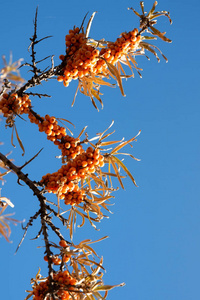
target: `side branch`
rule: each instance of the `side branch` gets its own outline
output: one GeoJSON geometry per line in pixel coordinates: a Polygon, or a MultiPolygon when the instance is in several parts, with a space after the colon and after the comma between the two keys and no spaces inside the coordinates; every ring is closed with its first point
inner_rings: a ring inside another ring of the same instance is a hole
{"type": "Polygon", "coordinates": [[[26,183],[34,193],[34,195],[36,195],[38,197],[39,201],[45,201],[46,199],[41,193],[41,192],[35,185],[28,177],[26,173],[25,175],[20,169],[20,167],[15,166],[8,158],[1,153],[0,154],[0,160],[4,162],[4,164],[18,176],[18,181],[22,180],[22,181],[26,183]]]}

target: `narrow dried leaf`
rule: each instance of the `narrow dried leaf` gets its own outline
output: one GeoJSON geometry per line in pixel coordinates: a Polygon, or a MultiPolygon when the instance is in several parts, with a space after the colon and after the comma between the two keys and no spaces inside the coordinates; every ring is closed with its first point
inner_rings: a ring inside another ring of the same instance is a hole
{"type": "Polygon", "coordinates": [[[154,13],[155,9],[156,5],[157,7],[158,2],[156,0],[153,5],[151,10],[149,12],[148,16],[150,16],[154,13]]]}
{"type": "Polygon", "coordinates": [[[95,15],[97,12],[96,11],[94,12],[93,13],[90,18],[86,28],[86,38],[88,38],[90,30],[92,23],[93,20],[95,15]]]}
{"type": "Polygon", "coordinates": [[[121,77],[120,70],[126,77],[126,74],[122,66],[121,65],[121,64],[118,60],[117,64],[118,70],[121,77]]]}
{"type": "Polygon", "coordinates": [[[130,69],[132,73],[133,78],[134,76],[134,75],[131,65],[127,56],[126,54],[125,59],[126,57],[126,62],[130,69]]]}
{"type": "Polygon", "coordinates": [[[125,283],[120,283],[122,284],[114,285],[106,285],[98,286],[93,289],[96,291],[107,291],[112,289],[116,287],[121,287],[125,285],[125,283]]]}
{"type": "Polygon", "coordinates": [[[20,76],[13,74],[8,74],[7,78],[10,80],[18,82],[25,82],[25,80],[20,76]]]}
{"type": "Polygon", "coordinates": [[[102,138],[106,131],[107,131],[113,126],[114,122],[114,120],[112,120],[112,121],[108,128],[103,131],[102,133],[98,133],[99,137],[99,140],[103,140],[104,139],[115,132],[114,130],[113,132],[108,134],[103,138],[102,138]]]}
{"type": "Polygon", "coordinates": [[[105,60],[109,70],[115,77],[119,86],[121,92],[123,96],[127,96],[124,94],[122,83],[122,81],[120,75],[116,67],[110,63],[105,60]]]}
{"type": "Polygon", "coordinates": [[[4,201],[10,206],[11,206],[13,209],[14,205],[8,198],[4,197],[0,197],[0,202],[3,201],[4,201]]]}
{"type": "Polygon", "coordinates": [[[89,250],[89,252],[91,252],[97,256],[98,257],[97,253],[95,252],[93,248],[87,245],[84,245],[83,248],[87,250],[89,250]]]}
{"type": "Polygon", "coordinates": [[[138,17],[141,17],[141,15],[136,11],[132,8],[128,8],[128,10],[132,10],[138,17]]]}
{"type": "Polygon", "coordinates": [[[117,154],[123,155],[127,155],[131,157],[132,158],[137,161],[141,161],[141,159],[136,158],[132,155],[128,153],[120,153],[118,152],[115,154],[119,155],[117,154]]]}
{"type": "Polygon", "coordinates": [[[105,236],[97,240],[89,242],[89,244],[91,244],[99,242],[105,239],[109,238],[109,236],[105,236]]]}
{"type": "Polygon", "coordinates": [[[110,157],[109,159],[111,163],[116,174],[122,188],[124,189],[124,187],[120,176],[117,168],[114,161],[113,162],[113,157],[110,157]]]}
{"type": "Polygon", "coordinates": [[[121,142],[122,140],[118,141],[115,141],[103,142],[100,144],[101,147],[106,146],[113,145],[113,144],[121,142]]]}
{"type": "Polygon", "coordinates": [[[122,167],[123,169],[131,179],[135,186],[138,187],[135,180],[130,172],[127,168],[122,162],[122,161],[117,158],[116,156],[112,156],[116,163],[122,167]]]}
{"type": "Polygon", "coordinates": [[[14,127],[13,125],[11,136],[11,143],[14,148],[16,148],[16,147],[13,142],[14,131],[14,127]]]}
{"type": "Polygon", "coordinates": [[[122,148],[133,141],[137,139],[135,138],[141,133],[141,129],[136,136],[127,141],[122,143],[113,149],[110,153],[110,154],[114,154],[115,153],[122,148]]]}
{"type": "Polygon", "coordinates": [[[86,125],[81,131],[78,136],[77,138],[79,139],[86,129],[87,127],[86,125]]]}
{"type": "Polygon", "coordinates": [[[155,55],[158,61],[159,63],[160,61],[160,59],[157,54],[155,50],[152,49],[150,44],[143,42],[140,43],[141,47],[143,47],[150,52],[155,55]]]}
{"type": "Polygon", "coordinates": [[[71,210],[72,214],[71,216],[70,229],[70,238],[72,241],[73,237],[73,224],[74,214],[74,210],[71,210]]]}
{"type": "Polygon", "coordinates": [[[115,85],[116,84],[112,84],[103,80],[99,77],[95,77],[95,76],[91,74],[91,79],[89,78],[87,78],[88,81],[92,81],[97,84],[101,85],[105,85],[110,87],[114,87],[115,85]]]}
{"type": "Polygon", "coordinates": [[[85,218],[84,214],[83,214],[77,210],[75,209],[74,209],[76,213],[80,215],[82,218],[82,223],[79,225],[78,226],[80,229],[85,223],[85,218]]]}
{"type": "Polygon", "coordinates": [[[173,41],[171,40],[166,37],[165,36],[165,35],[158,30],[152,26],[150,26],[150,30],[151,29],[153,34],[156,35],[166,42],[172,43],[171,42],[173,41]]]}
{"type": "Polygon", "coordinates": [[[81,83],[79,83],[76,90],[73,100],[73,101],[71,105],[71,107],[73,107],[75,102],[76,97],[79,89],[79,84],[81,83]]]}
{"type": "Polygon", "coordinates": [[[100,97],[99,98],[99,94],[93,89],[91,89],[91,92],[94,97],[101,103],[102,108],[103,110],[103,103],[100,97]]]}
{"type": "Polygon", "coordinates": [[[25,150],[21,140],[18,134],[17,129],[14,123],[14,126],[16,134],[17,139],[22,150],[23,151],[22,156],[25,154],[25,150]]]}
{"type": "Polygon", "coordinates": [[[105,299],[100,295],[100,293],[96,291],[95,293],[93,290],[93,294],[96,298],[96,299],[101,300],[105,299]]]}
{"type": "MultiPolygon", "coordinates": [[[[32,292],[24,299],[27,300],[33,296],[32,292]]],[[[27,292],[27,291],[26,290],[26,292],[27,292]]]]}
{"type": "Polygon", "coordinates": [[[88,219],[90,223],[92,226],[93,228],[94,226],[95,230],[99,231],[99,228],[98,230],[92,221],[89,214],[89,211],[87,211],[87,213],[88,219]]]}
{"type": "Polygon", "coordinates": [[[143,15],[145,14],[144,9],[144,2],[142,1],[141,0],[140,4],[143,15]]]}
{"type": "Polygon", "coordinates": [[[70,123],[75,129],[75,125],[73,123],[66,119],[62,118],[58,118],[56,119],[60,121],[60,120],[70,123]]]}
{"type": "Polygon", "coordinates": [[[171,20],[169,12],[165,11],[160,11],[162,12],[156,12],[148,19],[152,20],[159,17],[160,16],[164,16],[168,17],[170,24],[172,24],[172,20],[171,20]]]}
{"type": "MultiPolygon", "coordinates": [[[[111,173],[112,175],[111,170],[111,163],[109,158],[108,163],[108,173],[111,173]]],[[[112,182],[111,177],[109,174],[109,178],[111,186],[112,188],[112,182]]]]}

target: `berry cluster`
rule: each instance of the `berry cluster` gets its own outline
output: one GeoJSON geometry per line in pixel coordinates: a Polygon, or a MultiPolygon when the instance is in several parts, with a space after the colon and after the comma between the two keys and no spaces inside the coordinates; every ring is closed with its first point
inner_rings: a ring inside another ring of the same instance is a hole
{"type": "Polygon", "coordinates": [[[54,143],[58,145],[58,148],[61,149],[63,158],[64,157],[67,157],[69,159],[73,159],[78,155],[83,153],[84,151],[81,145],[80,144],[80,139],[72,137],[68,135],[65,135],[62,139],[62,143],[54,143]]]}
{"type": "Polygon", "coordinates": [[[31,123],[34,123],[38,125],[40,133],[41,132],[45,132],[47,135],[47,139],[55,143],[62,139],[66,134],[66,130],[65,128],[58,125],[58,122],[55,117],[50,117],[49,115],[45,115],[45,117],[40,117],[38,114],[37,117],[33,115],[34,114],[30,111],[28,115],[29,118],[31,123]]]}
{"type": "MultiPolygon", "coordinates": [[[[64,300],[75,299],[70,296],[69,291],[73,292],[74,288],[75,284],[76,286],[77,281],[76,279],[72,277],[68,271],[60,271],[58,272],[53,274],[53,279],[57,290],[54,292],[55,298],[60,300],[64,300]]],[[[42,281],[38,284],[33,287],[32,296],[33,294],[33,300],[41,300],[45,299],[49,300],[53,300],[51,296],[44,297],[48,294],[49,290],[49,278],[48,278],[44,281],[42,281]]]]}
{"type": "Polygon", "coordinates": [[[28,117],[29,117],[31,123],[34,123],[38,125],[40,133],[41,132],[45,132],[47,135],[47,139],[55,143],[62,152],[62,156],[67,158],[68,159],[74,159],[75,157],[83,152],[82,146],[80,144],[80,140],[72,137],[66,134],[66,128],[58,125],[58,122],[55,117],[51,117],[48,115],[44,116],[46,117],[41,117],[38,115],[34,115],[32,111],[29,111],[28,117]]]}
{"type": "Polygon", "coordinates": [[[31,106],[31,101],[28,96],[29,95],[24,95],[21,97],[18,96],[17,93],[14,93],[10,95],[6,93],[5,92],[2,96],[2,97],[0,100],[0,111],[2,111],[4,117],[6,117],[6,118],[14,114],[20,115],[26,113],[26,114],[29,113],[29,109],[31,106]]]}
{"type": "Polygon", "coordinates": [[[76,205],[82,202],[85,198],[85,191],[79,188],[78,183],[81,179],[85,179],[88,175],[95,172],[98,167],[104,167],[104,156],[100,154],[99,149],[93,149],[92,147],[88,147],[86,151],[81,154],[77,155],[73,160],[68,162],[67,164],[62,166],[58,171],[51,174],[49,173],[43,176],[40,183],[45,185],[46,190],[55,194],[58,194],[60,199],[64,200],[65,204],[76,205]]]}
{"type": "MultiPolygon", "coordinates": [[[[54,265],[60,265],[63,261],[63,263],[67,263],[70,259],[71,258],[71,254],[70,253],[66,253],[65,250],[68,246],[67,242],[64,240],[60,240],[59,244],[62,250],[61,249],[61,254],[60,254],[54,255],[50,257],[51,260],[54,265]],[[61,259],[59,256],[61,255],[61,259]]],[[[48,256],[46,255],[45,254],[44,259],[47,263],[48,261],[48,256]]]]}
{"type": "Polygon", "coordinates": [[[67,49],[66,47],[66,55],[60,55],[60,58],[63,62],[63,76],[58,76],[57,81],[63,81],[64,86],[68,86],[70,81],[73,79],[81,78],[91,73],[94,73],[95,66],[99,56],[99,50],[92,46],[87,43],[87,39],[84,33],[79,33],[80,29],[78,27],[73,30],[69,30],[69,34],[65,37],[67,49]]]}
{"type": "Polygon", "coordinates": [[[122,33],[122,36],[113,43],[107,43],[107,46],[99,51],[96,47],[92,46],[88,41],[86,37],[83,33],[79,33],[80,29],[76,28],[73,30],[69,30],[69,34],[66,37],[66,55],[60,55],[60,58],[63,62],[63,75],[58,76],[57,79],[59,81],[63,81],[64,86],[68,86],[71,80],[81,78],[85,76],[95,75],[108,76],[108,71],[106,61],[107,61],[113,65],[125,55],[130,52],[133,53],[138,47],[142,37],[138,34],[138,30],[136,28],[128,33],[122,33]]]}
{"type": "Polygon", "coordinates": [[[118,39],[113,43],[108,43],[107,47],[106,48],[102,48],[100,54],[101,55],[110,63],[114,65],[116,62],[123,58],[123,56],[128,54],[130,52],[132,53],[136,51],[138,47],[141,40],[141,36],[138,33],[138,29],[133,29],[133,30],[127,33],[126,32],[122,33],[120,38],[116,38],[118,39]]]}

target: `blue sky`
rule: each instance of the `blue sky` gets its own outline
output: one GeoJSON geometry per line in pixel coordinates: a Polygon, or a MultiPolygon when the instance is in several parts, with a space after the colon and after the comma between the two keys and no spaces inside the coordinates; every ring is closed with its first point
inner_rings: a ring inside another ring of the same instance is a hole
{"type": "MultiPolygon", "coordinates": [[[[68,119],[76,125],[74,136],[78,135],[83,126],[88,125],[87,131],[90,137],[104,130],[114,119],[115,139],[129,139],[141,131],[137,141],[130,150],[133,155],[142,160],[138,162],[126,157],[124,161],[135,178],[139,188],[135,187],[129,178],[124,179],[125,191],[121,190],[115,193],[115,205],[110,209],[114,212],[109,219],[104,219],[98,227],[101,231],[96,231],[88,225],[76,230],[74,239],[78,242],[86,238],[96,239],[109,234],[109,239],[97,244],[95,248],[99,255],[104,257],[104,265],[107,271],[104,277],[106,284],[126,283],[126,287],[113,289],[108,295],[109,300],[127,299],[146,300],[178,300],[199,299],[200,295],[200,203],[199,198],[200,192],[199,183],[200,167],[199,154],[200,150],[199,101],[199,63],[198,56],[199,42],[198,35],[199,1],[166,1],[159,1],[158,10],[169,10],[174,23],[170,26],[167,18],[160,18],[157,28],[167,32],[167,36],[174,41],[171,45],[158,40],[156,44],[168,58],[168,64],[162,58],[159,64],[151,54],[149,61],[143,57],[138,58],[139,67],[143,68],[141,80],[135,73],[135,78],[123,82],[126,97],[122,97],[119,88],[112,89],[107,87],[102,89],[103,94],[104,109],[97,112],[93,107],[89,99],[83,95],[78,94],[74,107],[70,108],[76,88],[76,82],[72,82],[67,89],[55,80],[43,84],[37,91],[52,94],[52,99],[32,99],[34,109],[42,115],[48,114],[68,119]]],[[[14,61],[24,57],[25,62],[30,60],[27,50],[29,39],[33,33],[33,20],[37,4],[39,8],[38,19],[38,37],[54,36],[37,46],[38,60],[48,55],[55,54],[55,64],[59,63],[58,55],[64,54],[65,34],[75,25],[80,25],[85,14],[97,11],[91,30],[91,36],[96,39],[103,38],[114,41],[120,33],[138,27],[138,18],[126,8],[131,6],[139,10],[139,1],[101,1],[96,3],[90,0],[80,1],[4,1],[1,5],[1,38],[0,53],[8,58],[11,50],[14,61]]],[[[18,253],[13,255],[23,233],[20,225],[12,227],[11,244],[0,238],[1,250],[1,298],[6,300],[13,299],[25,299],[25,289],[30,289],[29,281],[33,277],[41,266],[43,276],[47,275],[47,269],[43,257],[44,248],[36,248],[43,245],[43,240],[30,241],[36,236],[40,225],[36,222],[29,232],[18,253]]],[[[26,170],[32,180],[38,180],[48,172],[54,172],[60,167],[60,163],[55,157],[59,151],[45,139],[45,135],[38,132],[35,125],[18,120],[17,128],[27,153],[22,158],[19,146],[14,150],[10,143],[11,129],[4,130],[4,122],[0,123],[0,139],[5,142],[1,149],[4,154],[12,150],[10,157],[14,158],[16,165],[21,165],[43,147],[42,153],[26,170]]],[[[17,185],[16,175],[8,175],[6,183],[2,190],[2,196],[7,196],[15,205],[15,218],[19,220],[28,219],[38,208],[38,201],[27,188],[17,185]]],[[[26,68],[20,71],[24,78],[29,79],[30,74],[26,68]]],[[[146,11],[151,8],[153,1],[145,1],[146,11]]]]}

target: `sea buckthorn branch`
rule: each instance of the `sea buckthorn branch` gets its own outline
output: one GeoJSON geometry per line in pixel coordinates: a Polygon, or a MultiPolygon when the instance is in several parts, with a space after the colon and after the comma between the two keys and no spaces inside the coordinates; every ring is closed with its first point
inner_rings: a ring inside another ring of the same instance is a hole
{"type": "Polygon", "coordinates": [[[170,17],[170,13],[166,11],[163,11],[155,12],[155,9],[158,3],[156,0],[153,5],[151,10],[147,14],[144,10],[144,2],[142,1],[141,0],[140,4],[142,12],[141,16],[136,10],[132,8],[127,8],[132,10],[140,19],[140,25],[141,31],[138,33],[140,34],[145,31],[154,35],[156,35],[160,37],[162,39],[167,42],[171,42],[171,40],[165,37],[165,33],[162,33],[153,27],[156,23],[157,25],[157,20],[154,19],[157,18],[161,16],[166,16],[169,20],[170,24],[172,24],[172,21],[170,17]]]}
{"type": "MultiPolygon", "coordinates": [[[[101,270],[105,270],[102,265],[103,259],[101,258],[99,262],[96,262],[96,256],[98,259],[98,256],[94,249],[89,245],[93,243],[101,241],[108,237],[104,237],[96,241],[92,241],[88,239],[81,242],[77,245],[72,244],[70,245],[64,240],[60,240],[59,245],[53,244],[51,245],[60,251],[50,257],[54,265],[61,268],[53,273],[53,292],[56,299],[66,300],[67,299],[74,299],[78,300],[85,299],[91,299],[90,294],[93,299],[105,299],[107,294],[107,291],[117,286],[123,286],[123,284],[112,286],[104,286],[102,279],[103,274],[101,270]],[[105,291],[104,298],[102,296],[99,292],[103,291],[105,291]]],[[[49,285],[49,277],[45,278],[40,277],[38,272],[35,280],[32,280],[32,291],[27,291],[29,294],[26,299],[32,296],[34,300],[44,299],[50,294],[49,285]]],[[[48,255],[44,256],[44,260],[48,262],[48,255]]]]}
{"type": "MultiPolygon", "coordinates": [[[[49,285],[50,293],[53,294],[53,266],[52,261],[50,258],[51,257],[53,253],[50,249],[50,243],[48,237],[48,229],[47,225],[49,225],[54,232],[58,235],[60,239],[64,239],[62,235],[56,227],[52,222],[48,212],[47,211],[49,207],[46,203],[46,199],[31,180],[28,178],[27,174],[24,174],[19,167],[16,166],[8,159],[1,152],[0,154],[0,160],[11,170],[18,176],[18,180],[21,180],[25,182],[31,189],[37,197],[40,202],[40,210],[34,214],[34,216],[30,218],[29,222],[28,223],[25,228],[25,233],[17,249],[17,251],[19,247],[24,239],[25,236],[28,228],[36,218],[40,215],[41,223],[42,235],[43,233],[45,244],[45,252],[49,258],[48,263],[49,275],[49,285]]],[[[50,211],[53,212],[52,208],[50,211]]]]}
{"type": "MultiPolygon", "coordinates": [[[[140,26],[141,30],[135,29],[127,33],[127,32],[122,33],[120,38],[117,39],[116,42],[108,42],[103,40],[99,41],[95,41],[94,39],[88,38],[88,34],[84,31],[83,27],[74,27],[65,38],[66,42],[66,55],[60,55],[62,71],[57,78],[58,81],[63,81],[64,86],[68,86],[71,80],[79,80],[78,87],[72,104],[73,106],[78,89],[85,95],[89,96],[95,108],[98,109],[94,100],[94,98],[100,102],[103,107],[103,103],[99,95],[101,94],[99,90],[101,85],[113,86],[102,79],[106,78],[108,79],[112,77],[116,79],[121,91],[122,95],[125,96],[123,90],[121,78],[127,78],[133,76],[132,65],[141,76],[135,60],[135,55],[143,55],[145,50],[150,51],[159,60],[156,50],[160,52],[164,59],[167,61],[166,57],[162,53],[159,48],[144,41],[146,39],[151,39],[153,38],[140,35],[146,31],[154,35],[153,39],[156,39],[156,35],[166,42],[171,42],[171,40],[165,37],[165,35],[153,27],[157,22],[156,18],[160,16],[167,16],[171,24],[171,20],[168,12],[154,12],[157,3],[156,1],[148,14],[145,14],[144,9],[144,3],[140,2],[142,13],[141,15],[131,8],[136,15],[140,17],[140,26]],[[121,64],[125,64],[131,69],[132,75],[126,75],[126,74],[121,64]]],[[[94,14],[93,15],[89,22],[91,24],[94,14]]]]}
{"type": "MultiPolygon", "coordinates": [[[[29,221],[25,228],[25,234],[35,218],[41,217],[41,228],[36,238],[43,234],[45,243],[45,259],[48,263],[48,277],[42,278],[38,272],[36,279],[32,281],[33,287],[26,299],[33,297],[33,300],[72,299],[106,299],[107,291],[115,286],[103,286],[102,259],[98,263],[94,258],[95,252],[89,245],[91,240],[82,241],[79,245],[75,245],[71,242],[66,241],[58,228],[53,224],[53,217],[57,217],[68,228],[71,240],[77,214],[82,218],[82,227],[87,217],[91,225],[96,228],[93,222],[100,222],[105,215],[101,212],[101,207],[108,211],[108,202],[112,198],[111,193],[116,190],[113,187],[111,177],[116,177],[123,189],[122,177],[120,173],[120,167],[129,176],[136,186],[136,183],[132,175],[122,161],[116,155],[121,154],[135,158],[132,154],[118,152],[137,138],[135,137],[127,141],[117,141],[105,142],[104,139],[112,134],[103,132],[97,135],[97,143],[93,144],[93,139],[89,140],[87,134],[84,140],[80,142],[80,134],[76,139],[66,134],[66,129],[58,124],[58,119],[49,116],[41,117],[33,109],[28,95],[36,95],[41,97],[47,94],[25,93],[29,88],[37,86],[44,80],[57,76],[57,80],[68,86],[71,80],[78,80],[78,90],[89,97],[96,109],[97,107],[94,99],[98,100],[103,107],[100,90],[101,85],[114,86],[104,80],[115,78],[123,96],[122,78],[133,77],[133,67],[140,75],[135,56],[144,54],[146,49],[158,58],[157,51],[166,59],[159,49],[144,40],[153,39],[157,36],[167,42],[171,42],[165,35],[153,27],[158,22],[154,19],[160,16],[166,16],[171,20],[168,12],[155,12],[156,1],[148,14],[144,13],[144,5],[141,1],[142,15],[132,9],[140,18],[140,31],[134,29],[129,32],[124,32],[114,43],[102,40],[97,41],[89,37],[89,31],[94,15],[90,18],[85,32],[82,24],[80,28],[75,26],[65,38],[66,44],[66,55],[60,55],[61,64],[55,67],[52,55],[51,58],[51,67],[42,71],[36,65],[49,57],[36,61],[35,45],[47,37],[37,40],[37,9],[35,15],[34,34],[31,40],[31,64],[25,63],[24,66],[29,66],[34,74],[22,87],[17,87],[8,94],[1,92],[0,109],[6,119],[7,126],[15,128],[14,120],[16,116],[27,114],[31,122],[37,124],[40,132],[45,132],[48,139],[58,146],[62,154],[62,166],[57,172],[45,174],[39,183],[32,182],[20,169],[0,155],[0,158],[10,170],[14,171],[18,177],[18,181],[23,180],[33,191],[40,202],[40,209],[29,221]],[[47,200],[44,196],[44,192],[52,192],[58,196],[58,213],[51,207],[51,203],[47,204],[47,200]],[[49,241],[49,232],[50,228],[60,240],[59,246],[49,241]],[[70,205],[69,214],[67,219],[62,216],[66,211],[60,212],[62,199],[65,205],[70,205]],[[122,66],[127,66],[131,71],[132,75],[127,75],[122,66]],[[103,148],[118,143],[110,152],[103,148]],[[141,36],[145,31],[151,33],[153,37],[141,36]],[[107,173],[101,170],[105,163],[108,167],[107,173]],[[90,145],[85,151],[83,148],[83,144],[90,145]],[[98,292],[105,291],[104,297],[98,292]],[[38,185],[43,187],[43,190],[37,189],[38,185]],[[92,212],[97,217],[91,217],[92,212]],[[59,254],[54,250],[59,249],[59,254]]],[[[6,82],[1,91],[5,91],[10,82],[6,82]]]]}
{"type": "MultiPolygon", "coordinates": [[[[145,14],[143,2],[141,2],[142,13],[141,15],[131,8],[136,15],[140,17],[140,25],[141,31],[134,29],[129,32],[125,32],[114,42],[108,42],[103,40],[97,41],[88,37],[88,32],[84,32],[83,24],[80,28],[75,26],[66,37],[66,54],[59,57],[62,61],[60,65],[54,67],[53,56],[51,68],[46,71],[41,72],[36,66],[34,45],[44,39],[37,40],[36,27],[37,29],[37,9],[36,12],[34,26],[34,35],[31,39],[32,55],[32,67],[34,71],[34,76],[29,80],[20,88],[15,91],[20,97],[28,89],[40,84],[44,80],[48,80],[52,77],[57,76],[57,81],[62,81],[65,86],[69,85],[70,81],[78,79],[79,82],[77,90],[86,95],[89,96],[96,109],[97,107],[94,99],[98,100],[103,107],[103,103],[100,97],[100,85],[114,86],[102,79],[115,78],[123,95],[124,95],[121,78],[133,77],[132,65],[141,76],[135,60],[135,55],[143,55],[145,50],[149,51],[158,58],[156,51],[162,52],[155,46],[143,41],[150,38],[141,34],[146,31],[153,35],[153,40],[157,36],[167,42],[171,42],[162,32],[153,27],[157,22],[156,18],[160,16],[167,16],[171,23],[169,13],[165,11],[155,12],[156,1],[148,14],[145,14]],[[122,65],[123,64],[130,68],[132,75],[126,75],[122,65]]],[[[90,28],[93,17],[91,18],[87,27],[90,28]]],[[[73,103],[74,103],[77,92],[76,92],[73,103]]],[[[163,55],[165,59],[167,58],[163,55]]]]}
{"type": "Polygon", "coordinates": [[[125,146],[136,140],[136,136],[127,141],[110,141],[105,142],[105,138],[110,136],[113,132],[109,133],[106,133],[113,123],[104,132],[100,133],[93,139],[89,140],[86,133],[85,143],[88,143],[92,146],[90,146],[80,154],[73,159],[69,159],[59,170],[51,174],[49,173],[43,176],[40,183],[47,192],[56,194],[59,200],[58,212],[60,215],[60,207],[62,207],[62,201],[66,205],[70,205],[71,209],[65,212],[69,212],[67,228],[68,227],[70,231],[70,236],[72,239],[77,213],[83,221],[79,227],[83,227],[86,217],[94,228],[96,228],[93,222],[99,222],[106,216],[101,211],[101,207],[110,212],[107,206],[110,205],[108,201],[112,198],[111,193],[116,190],[112,186],[111,176],[117,177],[123,189],[124,187],[122,181],[123,176],[118,172],[121,167],[131,179],[137,187],[136,183],[132,175],[122,161],[115,156],[121,154],[128,155],[137,160],[134,156],[128,153],[120,153],[119,151],[125,146]],[[113,145],[119,143],[110,153],[101,154],[101,147],[113,145]],[[102,172],[101,169],[106,162],[108,165],[108,172],[102,172]],[[99,139],[95,145],[91,142],[96,139],[99,139]],[[110,179],[111,187],[108,186],[108,178],[110,179]],[[114,173],[111,172],[111,166],[113,167],[114,173]],[[91,216],[91,213],[96,215],[95,218],[91,216]]]}
{"type": "MultiPolygon", "coordinates": [[[[42,205],[46,207],[44,208],[54,214],[54,216],[59,217],[60,221],[64,224],[66,224],[67,220],[62,216],[58,216],[54,209],[53,209],[47,204],[46,203],[47,199],[43,195],[43,191],[40,191],[37,187],[35,183],[31,180],[29,179],[28,174],[24,174],[21,170],[21,167],[17,167],[16,165],[12,163],[13,162],[6,157],[6,156],[1,153],[0,154],[0,161],[2,161],[6,167],[13,171],[17,176],[18,178],[18,182],[21,181],[25,182],[26,185],[32,190],[34,195],[37,196],[38,200],[44,204],[42,205]]],[[[25,228],[26,231],[26,227],[31,225],[33,220],[37,218],[40,213],[41,215],[41,209],[32,217],[31,217],[28,223],[29,225],[28,224],[25,228]]],[[[50,217],[46,217],[49,225],[50,223],[51,225],[51,227],[57,235],[57,230],[55,226],[49,218],[50,217]]],[[[60,234],[59,238],[61,238],[63,236],[60,234]]]]}

